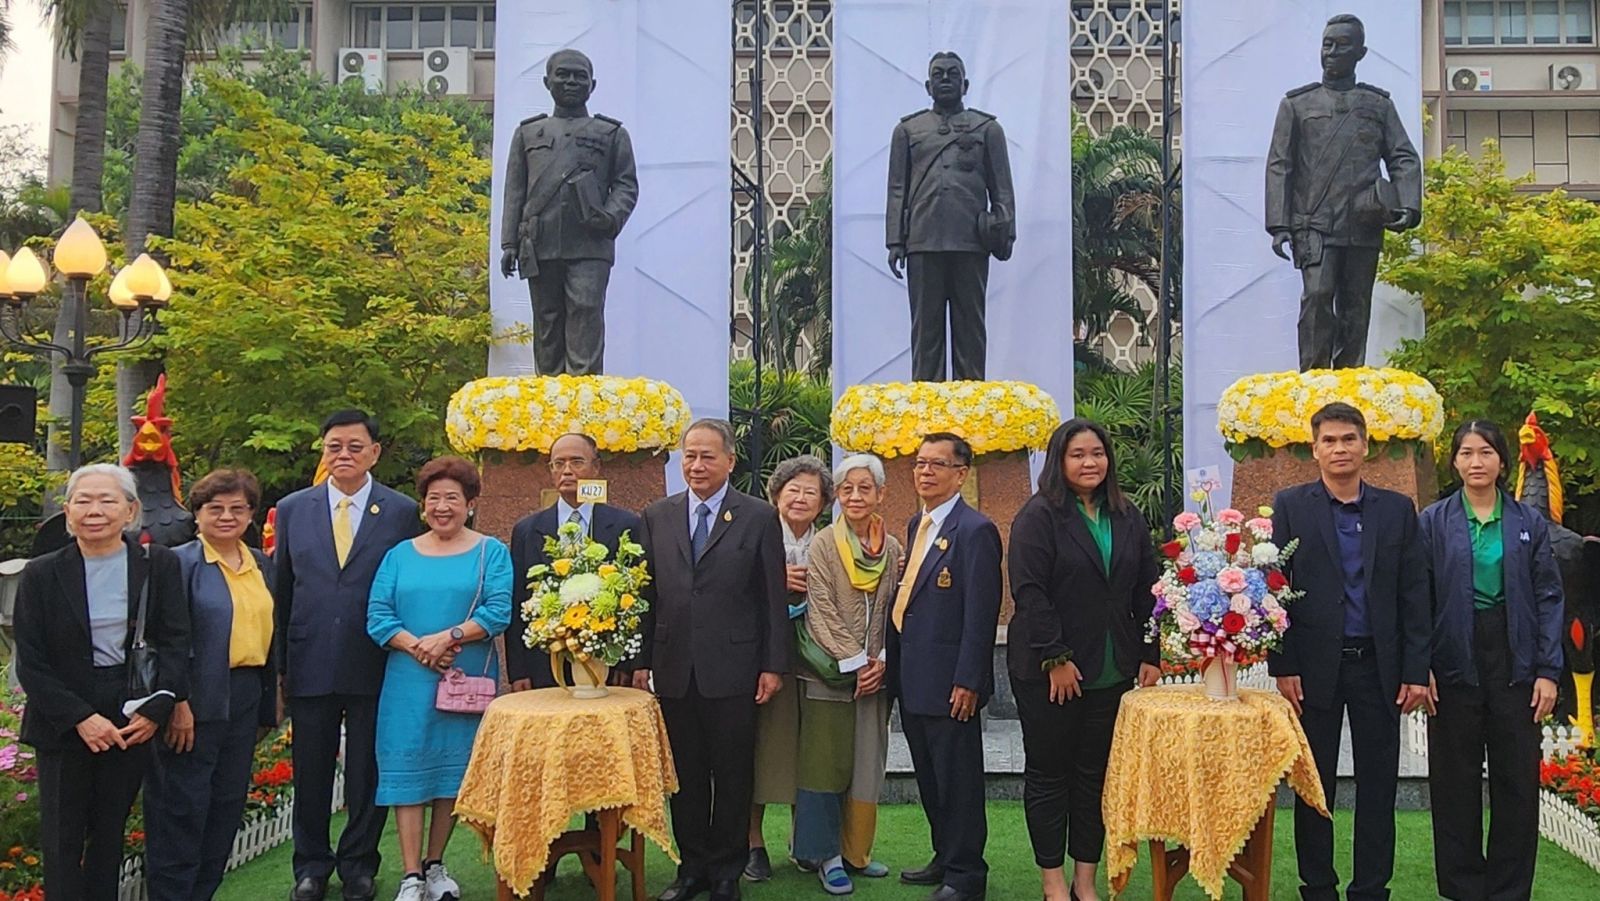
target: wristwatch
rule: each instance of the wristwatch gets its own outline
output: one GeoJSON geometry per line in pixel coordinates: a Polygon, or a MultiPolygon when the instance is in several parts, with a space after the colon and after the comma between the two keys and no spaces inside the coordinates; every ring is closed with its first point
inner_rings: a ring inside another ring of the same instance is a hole
{"type": "Polygon", "coordinates": [[[452,627],[449,634],[452,639],[459,642],[464,639],[464,631],[458,626],[456,627],[452,627]]]}

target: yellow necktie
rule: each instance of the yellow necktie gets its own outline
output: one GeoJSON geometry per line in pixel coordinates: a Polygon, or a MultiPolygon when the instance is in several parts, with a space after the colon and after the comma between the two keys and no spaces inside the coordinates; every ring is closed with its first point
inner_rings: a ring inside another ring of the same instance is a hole
{"type": "Polygon", "coordinates": [[[925,557],[926,542],[925,537],[931,523],[931,515],[923,514],[913,540],[911,554],[898,589],[892,614],[892,621],[897,631],[903,630],[903,618],[910,601],[913,587],[925,557]]]}
{"type": "Polygon", "coordinates": [[[352,502],[350,498],[341,498],[337,503],[332,522],[332,528],[337,559],[341,570],[347,562],[353,542],[353,535],[349,510],[352,502]]]}

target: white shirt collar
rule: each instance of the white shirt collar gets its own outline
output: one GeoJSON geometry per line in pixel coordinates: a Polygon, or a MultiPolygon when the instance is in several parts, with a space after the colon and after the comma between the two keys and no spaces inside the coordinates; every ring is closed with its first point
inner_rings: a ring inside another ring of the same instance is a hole
{"type": "Polygon", "coordinates": [[[351,500],[352,512],[358,513],[364,511],[372,490],[373,480],[369,472],[361,488],[351,495],[345,495],[335,484],[331,478],[327,480],[330,511],[335,511],[341,499],[347,497],[351,500]]]}
{"type": "Polygon", "coordinates": [[[557,526],[565,524],[570,518],[575,509],[580,515],[585,535],[592,534],[593,516],[593,502],[585,503],[576,508],[569,506],[564,499],[558,496],[557,503],[557,526]]]}
{"type": "Polygon", "coordinates": [[[700,498],[691,487],[687,492],[687,503],[689,528],[692,536],[695,527],[696,513],[697,508],[702,502],[709,507],[711,520],[715,520],[728,493],[731,482],[725,482],[722,486],[708,498],[700,498]]]}
{"type": "Polygon", "coordinates": [[[930,529],[930,534],[936,534],[960,499],[960,494],[958,493],[934,509],[925,511],[931,518],[930,529]]]}

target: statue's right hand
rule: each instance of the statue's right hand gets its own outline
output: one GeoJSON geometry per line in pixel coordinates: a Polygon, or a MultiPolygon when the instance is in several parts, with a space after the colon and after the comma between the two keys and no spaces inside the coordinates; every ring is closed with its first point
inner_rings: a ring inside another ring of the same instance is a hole
{"type": "Polygon", "coordinates": [[[517,251],[514,249],[507,249],[503,252],[500,269],[503,275],[507,278],[511,278],[515,277],[517,268],[517,251]]]}
{"type": "Polygon", "coordinates": [[[1289,254],[1285,252],[1285,247],[1291,243],[1291,233],[1286,230],[1274,233],[1273,240],[1272,250],[1279,257],[1285,260],[1291,260],[1289,254]]]}
{"type": "Polygon", "coordinates": [[[891,272],[897,279],[903,278],[903,273],[906,253],[903,248],[897,247],[890,247],[888,254],[888,265],[891,272]]]}

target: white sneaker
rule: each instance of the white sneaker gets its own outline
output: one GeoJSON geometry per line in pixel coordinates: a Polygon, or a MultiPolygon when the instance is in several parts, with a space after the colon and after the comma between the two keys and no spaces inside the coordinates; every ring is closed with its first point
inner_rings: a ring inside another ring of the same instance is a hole
{"type": "Polygon", "coordinates": [[[423,880],[415,876],[406,876],[401,883],[395,901],[426,901],[427,895],[427,887],[423,880]]]}
{"type": "Polygon", "coordinates": [[[450,875],[444,863],[440,861],[428,867],[425,872],[426,884],[426,901],[460,901],[461,893],[459,885],[450,875]]]}

